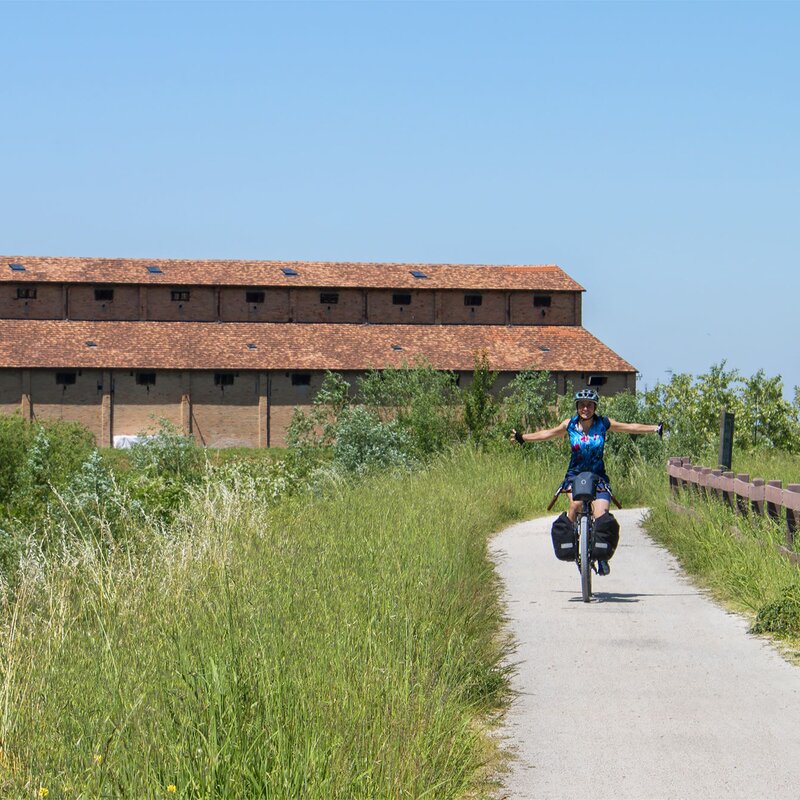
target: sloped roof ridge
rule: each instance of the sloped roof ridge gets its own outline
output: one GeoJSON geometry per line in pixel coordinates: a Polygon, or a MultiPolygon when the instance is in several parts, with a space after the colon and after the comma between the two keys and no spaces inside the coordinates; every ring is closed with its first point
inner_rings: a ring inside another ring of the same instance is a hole
{"type": "Polygon", "coordinates": [[[250,261],[246,260],[138,259],[29,256],[0,256],[0,283],[20,282],[69,283],[95,283],[157,285],[162,284],[233,286],[251,285],[309,287],[455,289],[544,291],[585,291],[559,265],[512,265],[376,262],[316,261],[250,261]],[[2,259],[9,265],[18,261],[28,268],[22,271],[3,268],[2,259]],[[423,272],[428,280],[421,280],[412,274],[416,270],[423,272]],[[145,270],[149,266],[160,267],[156,273],[145,270]]]}
{"type": "Polygon", "coordinates": [[[552,263],[530,264],[512,264],[506,263],[494,264],[471,262],[362,261],[356,260],[304,260],[270,259],[218,258],[162,258],[87,256],[42,256],[18,255],[0,255],[0,262],[33,262],[43,264],[50,262],[134,264],[146,265],[150,264],[195,265],[227,265],[240,264],[272,266],[280,266],[297,265],[315,267],[350,266],[361,267],[460,267],[467,267],[497,269],[548,269],[564,271],[558,264],[552,263]]]}

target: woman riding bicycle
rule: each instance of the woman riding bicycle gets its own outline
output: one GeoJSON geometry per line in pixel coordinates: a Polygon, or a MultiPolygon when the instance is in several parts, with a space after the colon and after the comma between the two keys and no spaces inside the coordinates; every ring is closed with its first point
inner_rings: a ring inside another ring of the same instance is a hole
{"type": "MultiPolygon", "coordinates": [[[[548,440],[568,436],[571,449],[571,457],[561,489],[567,494],[570,504],[567,514],[570,521],[574,522],[581,507],[581,502],[572,499],[572,481],[581,472],[592,472],[600,477],[600,485],[592,508],[594,518],[598,519],[609,511],[611,496],[610,481],[606,472],[603,458],[606,433],[610,431],[632,434],[662,433],[662,425],[625,423],[597,415],[596,411],[600,397],[593,388],[586,388],[575,393],[576,415],[555,427],[524,434],[513,430],[510,439],[519,443],[548,440]]],[[[602,568],[607,570],[607,565],[603,563],[602,568]]]]}

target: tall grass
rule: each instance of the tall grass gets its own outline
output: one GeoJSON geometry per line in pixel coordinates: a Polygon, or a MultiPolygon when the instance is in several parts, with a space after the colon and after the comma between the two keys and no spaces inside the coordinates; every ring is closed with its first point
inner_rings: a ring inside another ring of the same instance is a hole
{"type": "MultiPolygon", "coordinates": [[[[774,634],[786,639],[792,648],[800,648],[800,569],[776,549],[785,544],[785,521],[776,523],[767,518],[738,515],[716,499],[704,500],[694,493],[682,493],[679,498],[682,508],[665,492],[651,503],[652,509],[646,524],[648,531],[676,555],[684,567],[719,598],[756,619],[754,632],[774,634]]],[[[800,458],[774,450],[743,454],[737,458],[736,469],[771,479],[782,479],[787,483],[800,477],[800,458]]]]}
{"type": "Polygon", "coordinates": [[[517,453],[479,454],[464,451],[415,474],[382,475],[356,486],[334,483],[323,496],[295,498],[267,510],[245,491],[233,492],[217,482],[196,489],[169,528],[144,524],[120,546],[95,534],[47,555],[31,547],[14,591],[4,592],[0,686],[0,796],[33,797],[42,789],[51,797],[332,798],[459,797],[480,791],[492,753],[485,720],[505,699],[507,688],[497,580],[487,556],[487,536],[508,521],[540,512],[561,474],[517,453]]]}

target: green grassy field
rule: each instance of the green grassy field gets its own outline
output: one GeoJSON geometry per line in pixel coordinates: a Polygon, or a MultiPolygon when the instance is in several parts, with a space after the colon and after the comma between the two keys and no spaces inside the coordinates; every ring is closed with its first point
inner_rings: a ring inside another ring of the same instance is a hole
{"type": "Polygon", "coordinates": [[[558,476],[514,452],[493,456],[464,452],[415,474],[385,475],[355,487],[335,483],[324,496],[295,498],[268,509],[241,495],[210,487],[195,494],[168,530],[153,525],[131,533],[126,549],[91,538],[47,558],[31,551],[15,595],[6,592],[2,636],[0,793],[5,797],[112,797],[454,798],[482,792],[498,756],[485,728],[506,699],[507,688],[497,580],[487,557],[487,536],[510,521],[541,512],[558,476]]]}

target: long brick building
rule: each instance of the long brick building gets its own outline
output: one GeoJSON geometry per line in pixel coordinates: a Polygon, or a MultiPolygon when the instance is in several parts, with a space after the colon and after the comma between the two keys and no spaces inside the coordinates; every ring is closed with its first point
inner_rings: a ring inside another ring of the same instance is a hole
{"type": "Polygon", "coordinates": [[[55,417],[80,421],[94,433],[100,446],[109,446],[116,435],[136,435],[165,418],[206,446],[282,446],[293,408],[309,404],[327,369],[340,372],[350,381],[367,369],[399,366],[423,357],[435,367],[454,371],[464,383],[470,380],[475,352],[485,350],[502,386],[523,369],[549,370],[561,393],[570,385],[597,385],[606,394],[635,389],[635,369],[582,327],[582,287],[557,266],[487,266],[469,265],[150,260],[28,257],[0,257],[0,410],[40,419],[55,417]]]}

